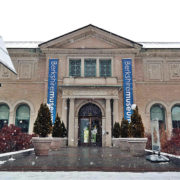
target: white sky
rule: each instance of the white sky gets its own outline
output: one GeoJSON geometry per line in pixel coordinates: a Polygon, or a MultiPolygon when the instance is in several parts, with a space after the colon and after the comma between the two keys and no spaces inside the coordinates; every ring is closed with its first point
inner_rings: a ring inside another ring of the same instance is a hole
{"type": "Polygon", "coordinates": [[[46,41],[72,31],[87,25],[92,24],[99,27],[134,41],[162,41],[180,42],[180,0],[1,0],[0,3],[1,10],[0,11],[0,35],[3,37],[4,41],[46,41]]]}

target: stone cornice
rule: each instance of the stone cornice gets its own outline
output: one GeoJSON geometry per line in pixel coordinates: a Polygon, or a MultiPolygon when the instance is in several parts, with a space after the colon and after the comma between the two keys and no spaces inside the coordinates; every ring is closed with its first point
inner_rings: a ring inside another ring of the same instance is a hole
{"type": "Polygon", "coordinates": [[[67,49],[51,48],[45,48],[40,50],[43,50],[41,51],[47,54],[69,54],[67,55],[74,54],[92,54],[90,55],[95,54],[138,54],[140,50],[140,49],[131,48],[115,49],[82,49],[84,48],[80,49],[67,49]]]}
{"type": "Polygon", "coordinates": [[[142,49],[138,55],[136,56],[139,57],[180,57],[180,49],[142,49]]]}

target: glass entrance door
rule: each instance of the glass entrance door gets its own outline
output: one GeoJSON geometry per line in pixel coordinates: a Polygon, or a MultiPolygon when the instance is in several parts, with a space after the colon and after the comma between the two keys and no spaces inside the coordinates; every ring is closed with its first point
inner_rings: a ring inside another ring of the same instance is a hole
{"type": "Polygon", "coordinates": [[[101,146],[102,142],[102,136],[101,119],[96,117],[89,117],[85,118],[80,118],[80,122],[79,135],[79,143],[80,145],[89,146],[101,146]]]}

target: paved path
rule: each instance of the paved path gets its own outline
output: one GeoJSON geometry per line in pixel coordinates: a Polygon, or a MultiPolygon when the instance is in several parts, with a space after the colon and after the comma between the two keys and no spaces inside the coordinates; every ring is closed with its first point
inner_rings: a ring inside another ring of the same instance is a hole
{"type": "Polygon", "coordinates": [[[33,153],[16,158],[14,161],[7,161],[3,164],[0,165],[0,171],[108,171],[129,172],[145,172],[176,171],[180,172],[180,160],[171,159],[170,163],[152,163],[146,160],[145,156],[141,157],[134,157],[128,152],[120,152],[118,148],[97,148],[94,147],[90,148],[63,148],[59,151],[53,151],[49,152],[49,156],[40,156],[38,157],[33,153]]]}

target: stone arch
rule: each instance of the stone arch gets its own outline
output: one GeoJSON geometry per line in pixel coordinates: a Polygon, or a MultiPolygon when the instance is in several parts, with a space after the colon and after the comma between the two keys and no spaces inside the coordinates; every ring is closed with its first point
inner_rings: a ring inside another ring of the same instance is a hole
{"type": "MultiPolygon", "coordinates": [[[[13,113],[14,111],[13,115],[14,113],[13,118],[14,116],[13,121],[13,123],[15,123],[16,115],[16,111],[19,106],[19,105],[24,104],[28,105],[30,109],[30,117],[34,116],[35,111],[34,107],[32,103],[26,100],[20,100],[18,101],[14,104],[12,108],[13,108],[13,113]]],[[[31,121],[31,118],[30,119],[31,121]]]]}
{"type": "Polygon", "coordinates": [[[180,101],[175,101],[171,102],[171,104],[169,106],[169,112],[171,112],[173,107],[173,106],[178,105],[180,105],[180,101]]]}
{"type": "Polygon", "coordinates": [[[4,100],[0,100],[0,106],[3,105],[5,105],[8,109],[8,116],[7,120],[2,120],[1,123],[0,128],[4,126],[4,124],[9,125],[11,121],[12,108],[11,104],[7,101],[4,100]]]}
{"type": "Polygon", "coordinates": [[[78,117],[79,110],[82,108],[80,107],[82,107],[88,103],[91,103],[96,105],[100,108],[102,115],[103,118],[105,116],[105,112],[104,109],[100,103],[96,101],[92,100],[93,101],[88,100],[84,100],[84,101],[80,103],[76,109],[75,114],[76,117],[78,117]]]}
{"type": "Polygon", "coordinates": [[[150,115],[150,110],[153,105],[157,104],[161,104],[164,108],[167,114],[168,110],[168,107],[166,103],[162,101],[152,101],[148,103],[145,109],[145,113],[150,115]]]}
{"type": "Polygon", "coordinates": [[[166,103],[162,101],[152,101],[148,103],[145,108],[145,114],[147,119],[147,123],[149,128],[148,129],[149,132],[152,132],[150,131],[151,123],[151,118],[150,111],[152,106],[158,104],[162,105],[165,111],[165,123],[168,128],[168,121],[169,123],[168,116],[168,107],[166,103]]]}
{"type": "Polygon", "coordinates": [[[0,100],[0,104],[6,104],[9,108],[10,113],[11,112],[13,108],[12,107],[12,106],[9,102],[4,100],[0,100]]]}
{"type": "Polygon", "coordinates": [[[169,108],[170,114],[169,119],[170,117],[171,128],[171,132],[173,128],[177,128],[180,128],[179,121],[173,121],[173,111],[172,113],[173,107],[178,106],[180,106],[180,101],[174,101],[170,104],[169,108]],[[175,127],[174,126],[174,122],[176,124],[175,122],[177,122],[177,125],[175,125],[175,127]]]}
{"type": "Polygon", "coordinates": [[[16,102],[13,106],[14,111],[16,111],[18,106],[22,104],[27,104],[29,107],[32,114],[36,113],[35,112],[34,106],[33,105],[30,101],[24,100],[20,100],[16,102]]]}

